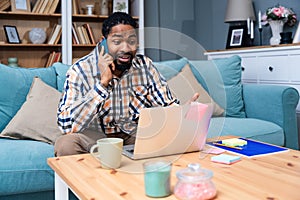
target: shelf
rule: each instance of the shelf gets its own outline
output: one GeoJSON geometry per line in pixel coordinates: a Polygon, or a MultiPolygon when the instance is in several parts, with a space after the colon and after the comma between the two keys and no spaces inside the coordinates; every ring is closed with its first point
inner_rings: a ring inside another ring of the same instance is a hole
{"type": "MultiPolygon", "coordinates": [[[[38,20],[42,20],[43,18],[48,21],[49,19],[49,17],[54,18],[61,18],[61,13],[48,14],[24,12],[17,13],[19,12],[4,11],[0,11],[0,18],[3,19],[11,19],[14,17],[18,20],[37,20],[36,16],[37,18],[38,16],[38,20]]],[[[104,20],[108,18],[108,16],[106,15],[92,15],[78,14],[76,15],[72,15],[73,19],[76,20],[97,20],[101,19],[104,20]]],[[[140,18],[137,16],[133,16],[133,19],[137,20],[140,18]]]]}
{"type": "Polygon", "coordinates": [[[76,48],[89,48],[94,47],[97,45],[95,44],[73,44],[72,46],[76,48]]]}
{"type": "Polygon", "coordinates": [[[29,43],[29,32],[33,27],[37,28],[41,28],[45,30],[48,37],[51,31],[52,27],[56,24],[61,22],[62,13],[44,14],[40,13],[22,12],[0,11],[0,28],[4,25],[9,25],[16,26],[20,39],[24,43],[16,44],[6,43],[6,36],[3,30],[0,34],[0,49],[1,53],[0,60],[2,64],[7,64],[9,57],[17,57],[19,66],[26,68],[37,67],[44,67],[48,59],[49,55],[52,51],[62,51],[62,44],[49,45],[48,43],[42,44],[35,44],[29,43]]]}
{"type": "MultiPolygon", "coordinates": [[[[104,19],[108,18],[108,15],[93,15],[79,14],[75,14],[77,15],[72,15],[73,18],[81,18],[86,19],[91,18],[95,18],[100,19],[98,18],[104,19]]],[[[133,16],[134,19],[139,19],[139,17],[137,16],[133,16]]]]}
{"type": "Polygon", "coordinates": [[[61,18],[61,14],[60,13],[48,14],[33,13],[27,12],[29,13],[23,12],[24,13],[8,12],[0,11],[0,17],[1,19],[16,20],[16,19],[19,20],[42,20],[49,21],[49,17],[52,18],[61,18]]]}
{"type": "Polygon", "coordinates": [[[22,47],[26,48],[31,47],[29,48],[40,47],[60,47],[63,45],[59,44],[54,45],[44,44],[34,44],[30,43],[26,44],[18,44],[2,43],[4,44],[0,44],[0,47],[14,47],[12,48],[18,47],[22,47]]]}

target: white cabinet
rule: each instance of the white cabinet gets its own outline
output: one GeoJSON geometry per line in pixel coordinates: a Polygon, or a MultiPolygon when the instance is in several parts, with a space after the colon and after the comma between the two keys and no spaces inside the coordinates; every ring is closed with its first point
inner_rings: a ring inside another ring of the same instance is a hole
{"type": "MultiPolygon", "coordinates": [[[[262,83],[267,84],[273,84],[288,85],[296,88],[300,94],[300,44],[291,44],[289,45],[267,46],[252,47],[246,48],[224,50],[210,51],[205,52],[205,54],[209,60],[212,59],[229,57],[235,55],[239,55],[242,59],[242,82],[247,83],[253,83],[258,84],[262,83]]],[[[300,102],[297,107],[297,111],[300,115],[300,102]]]]}
{"type": "Polygon", "coordinates": [[[257,59],[252,57],[244,57],[246,58],[242,59],[242,77],[243,80],[248,80],[248,82],[256,82],[257,80],[257,59]]]}
{"type": "Polygon", "coordinates": [[[288,56],[275,56],[277,57],[271,56],[263,56],[261,57],[256,57],[257,65],[258,80],[260,81],[273,82],[273,81],[280,82],[288,82],[289,80],[288,71],[289,73],[288,67],[286,64],[288,61],[288,56]]]}

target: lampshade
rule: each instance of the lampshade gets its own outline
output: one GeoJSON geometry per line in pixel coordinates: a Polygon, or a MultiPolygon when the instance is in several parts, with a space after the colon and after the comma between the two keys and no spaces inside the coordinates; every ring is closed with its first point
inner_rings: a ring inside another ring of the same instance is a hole
{"type": "Polygon", "coordinates": [[[249,18],[254,21],[256,20],[253,7],[252,0],[227,0],[227,7],[226,11],[225,22],[229,22],[244,21],[248,19],[249,18]]]}

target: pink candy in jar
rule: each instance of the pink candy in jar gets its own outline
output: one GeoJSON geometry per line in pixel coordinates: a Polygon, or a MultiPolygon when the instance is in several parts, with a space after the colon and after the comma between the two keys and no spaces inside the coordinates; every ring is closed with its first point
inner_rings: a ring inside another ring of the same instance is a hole
{"type": "Polygon", "coordinates": [[[200,165],[196,163],[188,164],[188,168],[183,169],[178,171],[176,174],[178,181],[174,189],[174,193],[177,198],[181,200],[205,200],[212,199],[216,194],[216,189],[211,179],[213,175],[213,173],[211,170],[205,169],[200,168],[200,165]]]}

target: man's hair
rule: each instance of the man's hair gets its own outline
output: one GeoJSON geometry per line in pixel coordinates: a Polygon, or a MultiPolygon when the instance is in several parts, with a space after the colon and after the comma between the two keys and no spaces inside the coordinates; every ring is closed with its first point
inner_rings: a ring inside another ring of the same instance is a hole
{"type": "Polygon", "coordinates": [[[102,34],[106,39],[112,28],[113,27],[119,24],[129,25],[133,27],[134,29],[138,28],[138,25],[136,21],[128,14],[124,12],[115,12],[107,18],[103,23],[102,28],[102,34]]]}

